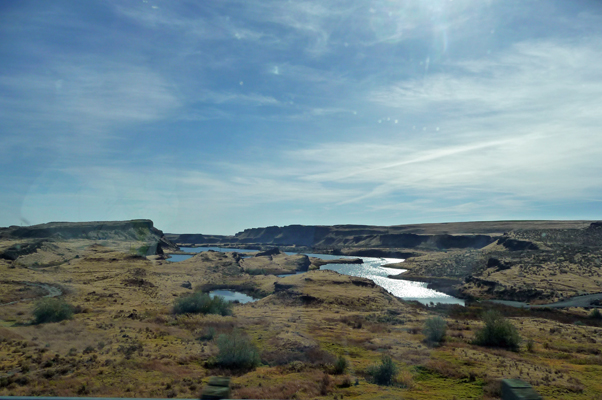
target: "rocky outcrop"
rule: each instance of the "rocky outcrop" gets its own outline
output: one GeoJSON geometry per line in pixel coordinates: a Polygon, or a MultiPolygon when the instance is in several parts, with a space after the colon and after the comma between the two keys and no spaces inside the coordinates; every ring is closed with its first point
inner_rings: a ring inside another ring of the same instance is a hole
{"type": "Polygon", "coordinates": [[[529,241],[512,239],[508,237],[505,237],[498,239],[497,244],[503,246],[507,249],[511,251],[537,250],[540,248],[537,245],[529,241]]]}
{"type": "Polygon", "coordinates": [[[255,256],[255,257],[268,256],[281,254],[279,248],[273,248],[268,250],[256,253],[255,256]]]}
{"type": "Polygon", "coordinates": [[[297,272],[307,272],[310,265],[310,260],[308,256],[299,254],[295,255],[289,255],[271,252],[272,254],[240,259],[240,265],[246,273],[253,275],[267,275],[294,274],[297,272]]]}
{"type": "Polygon", "coordinates": [[[10,247],[0,254],[0,258],[13,261],[17,259],[18,257],[34,253],[41,248],[44,243],[42,240],[38,240],[30,243],[17,244],[10,247]]]}
{"type": "Polygon", "coordinates": [[[364,260],[360,258],[350,259],[340,259],[328,260],[312,257],[310,257],[310,259],[312,266],[318,268],[323,265],[330,264],[363,264],[364,260]]]}
{"type": "Polygon", "coordinates": [[[10,249],[4,252],[3,257],[12,257],[14,250],[20,253],[36,246],[42,241],[60,241],[76,239],[99,241],[131,241],[144,242],[148,244],[146,255],[163,254],[164,250],[178,250],[177,246],[164,237],[163,232],[155,228],[151,220],[141,219],[139,220],[117,221],[81,222],[54,222],[24,227],[16,226],[0,229],[0,238],[9,239],[19,239],[34,240],[25,249],[10,249]]]}

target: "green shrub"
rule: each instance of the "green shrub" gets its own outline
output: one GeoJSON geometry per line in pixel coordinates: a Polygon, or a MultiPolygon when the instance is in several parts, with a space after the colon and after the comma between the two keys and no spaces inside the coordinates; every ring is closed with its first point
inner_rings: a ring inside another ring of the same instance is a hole
{"type": "Polygon", "coordinates": [[[600,310],[596,308],[597,309],[593,309],[589,315],[589,318],[594,319],[602,319],[602,313],[600,313],[600,310]]]}
{"type": "Polygon", "coordinates": [[[45,298],[38,301],[35,305],[33,312],[34,318],[34,323],[39,324],[49,322],[58,322],[63,320],[72,318],[73,312],[73,307],[62,299],[56,298],[45,298]]]}
{"type": "Polygon", "coordinates": [[[475,333],[474,345],[475,344],[483,346],[505,348],[514,351],[518,350],[521,339],[517,330],[511,323],[498,312],[493,310],[489,310],[483,316],[483,320],[485,323],[485,327],[475,333]]]}
{"type": "Polygon", "coordinates": [[[533,339],[529,339],[526,344],[526,348],[528,352],[534,352],[535,347],[535,343],[533,339]]]}
{"type": "Polygon", "coordinates": [[[217,364],[226,368],[239,369],[252,369],[260,364],[260,359],[258,350],[255,345],[253,345],[249,339],[236,330],[231,334],[222,334],[217,339],[217,343],[219,350],[217,357],[217,364]]]}
{"type": "Polygon", "coordinates": [[[446,322],[442,317],[437,316],[426,319],[424,327],[423,332],[426,337],[427,342],[434,344],[440,343],[444,340],[446,333],[447,325],[446,327],[446,322]]]}
{"type": "Polygon", "coordinates": [[[227,301],[221,296],[215,296],[212,298],[208,293],[196,292],[181,297],[175,300],[173,308],[173,312],[176,314],[218,314],[223,316],[232,314],[232,306],[231,302],[227,301]]]}
{"type": "Polygon", "coordinates": [[[393,381],[399,370],[396,364],[392,360],[391,356],[385,354],[382,357],[380,365],[373,365],[368,368],[367,372],[370,376],[373,382],[379,385],[391,385],[393,381]]]}
{"type": "Polygon", "coordinates": [[[345,373],[348,367],[348,362],[346,358],[342,356],[340,356],[337,360],[334,366],[334,373],[338,375],[345,373]]]}

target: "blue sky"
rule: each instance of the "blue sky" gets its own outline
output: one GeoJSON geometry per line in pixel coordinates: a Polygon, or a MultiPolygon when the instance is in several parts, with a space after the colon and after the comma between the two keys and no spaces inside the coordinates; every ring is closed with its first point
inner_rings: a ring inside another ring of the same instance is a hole
{"type": "Polygon", "coordinates": [[[163,231],[231,234],[249,227],[295,224],[360,224],[391,225],[408,223],[510,219],[600,219],[602,208],[602,7],[598,1],[366,0],[262,1],[14,1],[0,0],[0,226],[66,221],[111,220],[150,218],[163,231]]]}

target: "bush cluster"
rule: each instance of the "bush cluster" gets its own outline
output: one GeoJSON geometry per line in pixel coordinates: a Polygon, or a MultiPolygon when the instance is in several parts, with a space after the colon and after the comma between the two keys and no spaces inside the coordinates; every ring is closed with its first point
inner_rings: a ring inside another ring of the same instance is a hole
{"type": "Polygon", "coordinates": [[[446,323],[444,319],[438,316],[428,318],[425,322],[423,332],[426,337],[426,340],[428,343],[435,344],[441,343],[445,337],[447,328],[446,323]]]}
{"type": "Polygon", "coordinates": [[[63,320],[72,318],[73,314],[73,307],[62,299],[56,298],[45,298],[38,301],[35,305],[33,313],[35,323],[38,324],[49,322],[58,322],[63,320]]]}
{"type": "Polygon", "coordinates": [[[475,333],[474,345],[475,344],[483,346],[504,348],[514,351],[518,351],[521,339],[517,330],[510,321],[505,318],[498,312],[494,310],[489,310],[483,316],[483,320],[485,323],[485,327],[475,333]]]}
{"type": "Polygon", "coordinates": [[[392,360],[391,356],[384,354],[381,360],[381,364],[373,365],[367,368],[367,373],[371,377],[373,382],[379,385],[391,385],[394,381],[395,376],[398,374],[399,370],[397,365],[392,360]]]}
{"type": "Polygon", "coordinates": [[[219,350],[217,357],[217,364],[224,367],[235,369],[252,369],[260,364],[260,359],[258,350],[248,338],[237,331],[233,331],[233,334],[222,334],[217,339],[217,343],[219,350]]]}
{"type": "Polygon", "coordinates": [[[334,366],[334,373],[338,375],[343,374],[345,373],[348,367],[348,362],[346,358],[342,356],[340,356],[337,360],[334,366]]]}
{"type": "Polygon", "coordinates": [[[224,316],[232,314],[232,303],[219,296],[215,296],[212,298],[208,293],[196,292],[191,294],[183,296],[175,300],[173,308],[173,312],[176,314],[216,314],[224,316]]]}

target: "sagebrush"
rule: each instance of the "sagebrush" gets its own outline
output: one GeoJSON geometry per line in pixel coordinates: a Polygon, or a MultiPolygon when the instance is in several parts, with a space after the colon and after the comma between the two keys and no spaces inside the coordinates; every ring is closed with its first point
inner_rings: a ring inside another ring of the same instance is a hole
{"type": "Polygon", "coordinates": [[[519,333],[512,323],[495,310],[489,310],[483,316],[483,320],[486,324],[483,328],[476,332],[474,344],[490,347],[496,347],[508,349],[514,351],[518,351],[521,340],[519,333]]]}
{"type": "Polygon", "coordinates": [[[370,376],[373,382],[379,385],[391,385],[394,381],[395,377],[399,371],[398,367],[390,356],[386,354],[382,356],[381,363],[379,364],[368,367],[367,372],[370,376]]]}
{"type": "Polygon", "coordinates": [[[245,336],[238,331],[235,330],[232,334],[222,334],[217,339],[217,343],[219,350],[217,357],[217,364],[226,368],[239,369],[252,369],[260,364],[260,359],[259,352],[255,345],[245,336]]]}
{"type": "Polygon", "coordinates": [[[57,322],[72,318],[73,314],[73,307],[64,300],[57,298],[45,298],[36,302],[33,312],[34,322],[37,324],[49,322],[57,322]]]}
{"type": "Polygon", "coordinates": [[[426,342],[433,344],[437,344],[443,342],[445,338],[447,326],[446,321],[442,318],[438,316],[434,316],[436,317],[431,317],[426,320],[424,325],[423,332],[426,337],[426,342]]]}
{"type": "Polygon", "coordinates": [[[175,300],[173,308],[173,312],[176,314],[216,314],[224,316],[232,314],[232,303],[219,296],[211,297],[209,294],[201,292],[197,292],[183,296],[175,300]]]}
{"type": "Polygon", "coordinates": [[[334,366],[334,373],[338,375],[343,374],[345,373],[348,367],[348,362],[346,358],[342,356],[340,356],[337,360],[334,366]]]}

